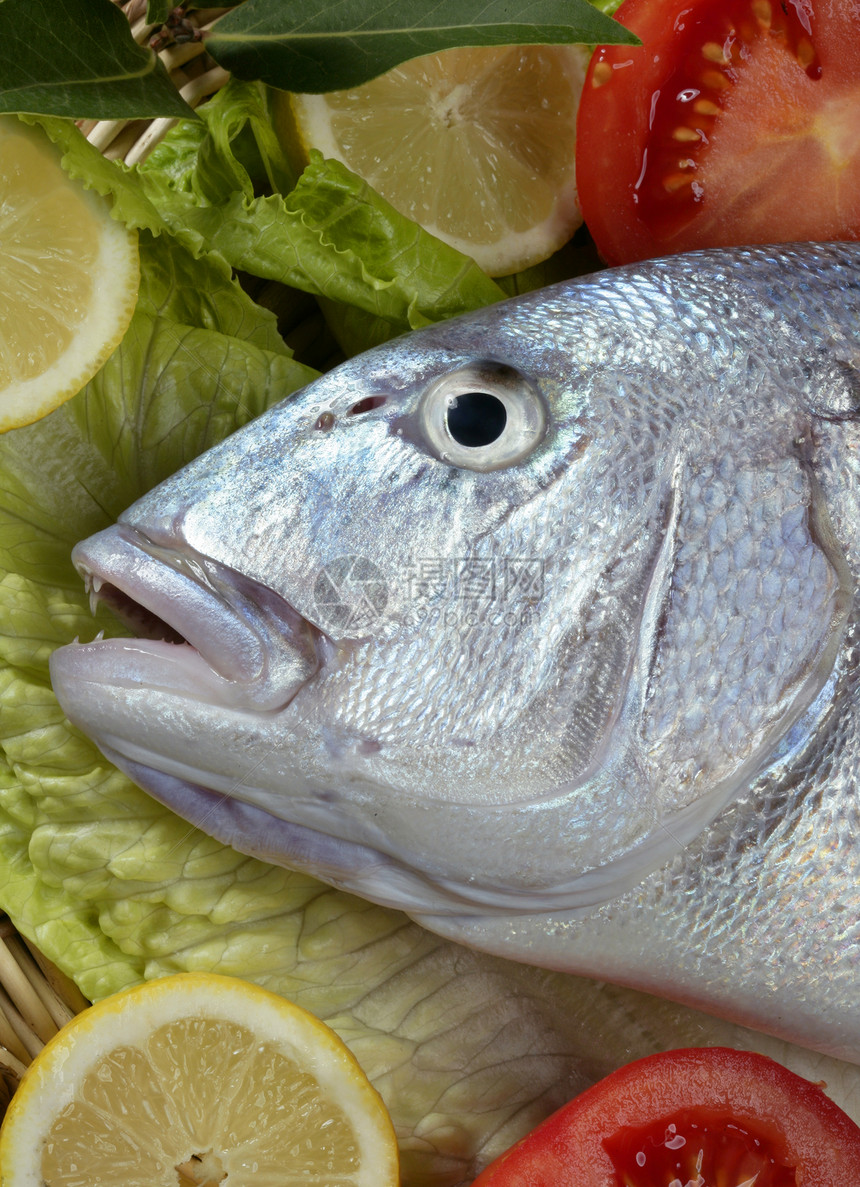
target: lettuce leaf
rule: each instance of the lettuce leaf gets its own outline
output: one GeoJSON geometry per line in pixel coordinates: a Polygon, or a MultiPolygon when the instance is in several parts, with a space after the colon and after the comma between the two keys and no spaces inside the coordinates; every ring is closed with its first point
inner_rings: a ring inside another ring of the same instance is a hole
{"type": "Polygon", "coordinates": [[[215,204],[224,200],[236,189],[250,199],[263,188],[273,192],[288,193],[296,181],[296,175],[288,163],[269,116],[267,93],[261,85],[232,79],[200,108],[201,120],[183,120],[171,130],[138,168],[139,173],[157,187],[166,182],[173,191],[192,194],[204,203],[215,204]]]}
{"type": "Polygon", "coordinates": [[[31,116],[63,150],[63,165],[71,175],[113,199],[113,214],[130,227],[173,236],[192,255],[217,254],[231,268],[318,296],[336,331],[344,324],[343,343],[351,354],[398,334],[498,301],[507,294],[471,260],[396,211],[366,183],[337,161],[323,159],[317,152],[289,192],[256,193],[262,179],[268,189],[291,187],[293,179],[268,118],[264,89],[258,84],[232,81],[215,98],[197,110],[203,121],[180,121],[145,162],[133,169],[102,157],[67,120],[31,116]]]}
{"type": "Polygon", "coordinates": [[[340,305],[354,315],[349,340],[351,350],[363,349],[385,338],[497,301],[506,294],[467,256],[461,254],[398,212],[368,185],[340,163],[316,154],[294,185],[268,118],[265,92],[259,84],[232,82],[212,101],[198,109],[203,124],[179,123],[137,171],[147,196],[174,234],[193,247],[202,242],[225,257],[233,267],[324,298],[328,313],[340,305]],[[246,160],[250,154],[244,134],[250,129],[256,166],[246,166],[237,154],[244,143],[246,160]],[[256,195],[252,173],[265,173],[270,193],[256,195]],[[361,324],[368,330],[363,339],[355,328],[361,324]]]}
{"type": "MultiPolygon", "coordinates": [[[[62,164],[68,173],[104,196],[112,198],[113,215],[132,229],[145,229],[156,235],[166,230],[167,226],[159,211],[152,203],[132,171],[120,162],[109,160],[83,136],[75,124],[69,120],[48,116],[18,114],[19,118],[28,123],[39,125],[62,152],[62,164]]],[[[198,254],[205,246],[198,237],[195,246],[198,254]]]]}
{"type": "Polygon", "coordinates": [[[277,332],[274,315],[256,306],[230,277],[229,269],[216,257],[195,261],[179,244],[141,236],[141,290],[135,315],[119,349],[82,392],[46,419],[0,439],[0,504],[4,517],[0,543],[0,565],[38,581],[58,581],[62,574],[74,589],[78,585],[68,555],[72,542],[112,521],[123,508],[194,455],[261,413],[273,400],[307,383],[316,373],[294,361],[277,332]]]}

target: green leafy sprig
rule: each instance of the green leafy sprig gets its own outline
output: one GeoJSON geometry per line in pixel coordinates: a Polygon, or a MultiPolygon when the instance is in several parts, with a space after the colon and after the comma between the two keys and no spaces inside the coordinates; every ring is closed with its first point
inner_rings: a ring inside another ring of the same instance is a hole
{"type": "Polygon", "coordinates": [[[206,46],[221,65],[242,79],[257,79],[286,90],[317,93],[357,86],[407,60],[456,46],[490,46],[516,44],[601,43],[636,43],[636,38],[585,0],[442,0],[429,4],[423,0],[338,0],[248,0],[216,22],[206,46]]]}
{"type": "Polygon", "coordinates": [[[193,111],[178,93],[155,52],[136,43],[124,13],[110,0],[4,0],[0,5],[0,111],[55,115],[77,119],[179,117],[193,116],[193,111]]]}
{"type": "MultiPolygon", "coordinates": [[[[435,0],[357,0],[246,0],[216,20],[205,40],[207,48],[220,65],[240,79],[259,80],[286,90],[311,92],[330,91],[358,85],[411,58],[457,46],[560,43],[637,43],[633,34],[599,10],[608,0],[435,0]]],[[[192,116],[192,110],[178,93],[153,48],[136,43],[127,18],[113,0],[1,0],[0,5],[0,111],[62,116],[69,118],[121,119],[192,116]]],[[[156,25],[170,14],[168,0],[149,0],[145,18],[156,25]]],[[[198,2],[186,7],[207,8],[211,5],[198,2]]]]}

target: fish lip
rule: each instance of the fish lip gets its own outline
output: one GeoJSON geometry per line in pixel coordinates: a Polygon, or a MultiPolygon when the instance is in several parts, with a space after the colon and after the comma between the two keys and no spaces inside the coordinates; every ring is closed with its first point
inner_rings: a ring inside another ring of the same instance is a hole
{"type": "Polygon", "coordinates": [[[180,540],[173,545],[157,543],[128,523],[119,523],[79,543],[71,557],[84,582],[93,612],[102,601],[139,637],[129,640],[99,640],[75,647],[90,654],[76,658],[77,678],[85,678],[86,663],[92,663],[94,680],[101,664],[102,678],[120,684],[118,651],[141,669],[134,683],[149,683],[163,690],[239,708],[269,711],[283,708],[321,668],[335,646],[319,628],[297,612],[282,596],[241,573],[198,553],[180,540]]]}

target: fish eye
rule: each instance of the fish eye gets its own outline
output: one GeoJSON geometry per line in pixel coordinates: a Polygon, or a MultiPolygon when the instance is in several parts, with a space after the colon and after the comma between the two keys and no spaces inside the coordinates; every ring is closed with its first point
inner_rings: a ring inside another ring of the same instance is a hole
{"type": "Polygon", "coordinates": [[[496,396],[487,392],[465,392],[453,398],[447,409],[446,422],[449,433],[458,444],[468,448],[486,446],[497,440],[503,433],[507,420],[507,413],[504,403],[496,396]]]}
{"type": "Polygon", "coordinates": [[[420,414],[422,428],[428,442],[441,460],[460,467],[481,471],[488,471],[509,466],[527,456],[542,438],[546,420],[544,403],[535,386],[515,368],[493,362],[483,362],[449,372],[432,382],[423,396],[420,414]]]}

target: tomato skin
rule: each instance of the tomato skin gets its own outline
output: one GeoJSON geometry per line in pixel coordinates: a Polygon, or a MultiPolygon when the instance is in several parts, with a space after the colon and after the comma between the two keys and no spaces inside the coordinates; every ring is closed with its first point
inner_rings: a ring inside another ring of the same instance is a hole
{"type": "MultiPolygon", "coordinates": [[[[482,1172],[471,1187],[620,1187],[621,1181],[603,1144],[625,1126],[641,1127],[683,1109],[728,1109],[734,1118],[767,1135],[779,1157],[795,1169],[797,1187],[849,1187],[860,1182],[860,1128],[817,1086],[762,1055],[725,1048],[688,1048],[651,1055],[620,1068],[553,1114],[482,1172]]],[[[643,1177],[643,1185],[658,1187],[656,1181],[643,1177]]]]}
{"type": "Polygon", "coordinates": [[[577,137],[577,179],[584,218],[601,255],[612,265],[696,248],[786,241],[860,238],[860,8],[827,0],[626,0],[615,17],[642,39],[642,47],[600,47],[592,58],[579,110],[577,137]],[[708,50],[731,47],[731,61],[709,62],[708,50]],[[697,104],[714,109],[714,115],[692,115],[697,104]]]}

